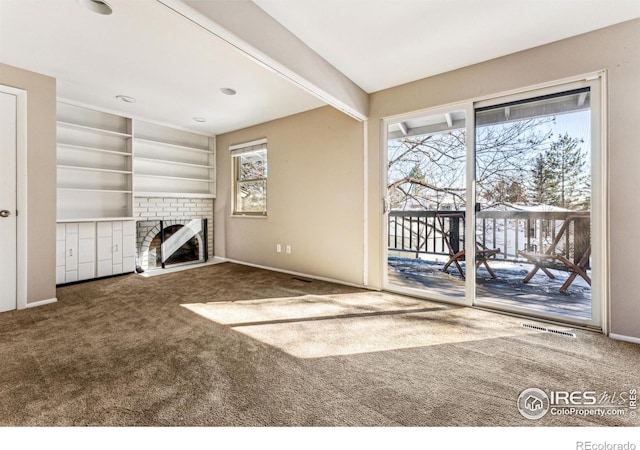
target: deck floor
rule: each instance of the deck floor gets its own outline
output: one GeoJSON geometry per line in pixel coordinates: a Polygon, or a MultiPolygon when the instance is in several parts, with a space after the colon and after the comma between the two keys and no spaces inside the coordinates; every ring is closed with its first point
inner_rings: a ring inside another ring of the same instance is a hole
{"type": "MultiPolygon", "coordinates": [[[[493,261],[489,263],[498,277],[493,280],[483,266],[477,270],[477,298],[494,303],[498,306],[502,305],[524,307],[538,314],[552,313],[565,315],[569,318],[584,319],[591,319],[591,287],[579,277],[571,284],[566,293],[560,293],[560,288],[569,275],[568,273],[555,271],[556,279],[552,280],[540,270],[529,283],[524,283],[523,279],[532,268],[530,264],[493,261]]],[[[464,281],[453,265],[445,272],[441,271],[445,261],[429,260],[390,256],[388,260],[389,282],[395,285],[427,290],[439,294],[464,298],[464,281]]]]}

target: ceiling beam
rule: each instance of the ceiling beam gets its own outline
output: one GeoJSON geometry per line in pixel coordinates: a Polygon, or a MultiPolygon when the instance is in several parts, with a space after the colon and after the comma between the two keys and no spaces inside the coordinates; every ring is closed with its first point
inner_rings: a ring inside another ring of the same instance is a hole
{"type": "Polygon", "coordinates": [[[207,1],[185,0],[158,0],[159,2],[225,41],[254,61],[299,86],[320,99],[360,121],[366,120],[369,112],[369,98],[366,92],[316,53],[287,29],[250,0],[227,0],[207,1]]]}

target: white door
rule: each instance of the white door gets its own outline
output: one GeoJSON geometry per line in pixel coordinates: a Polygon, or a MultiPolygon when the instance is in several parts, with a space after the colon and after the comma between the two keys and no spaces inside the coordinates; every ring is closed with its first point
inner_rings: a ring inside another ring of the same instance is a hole
{"type": "Polygon", "coordinates": [[[17,248],[16,209],[17,205],[16,192],[16,162],[17,140],[17,96],[0,92],[0,287],[0,312],[16,309],[16,280],[17,270],[16,266],[17,248]]]}

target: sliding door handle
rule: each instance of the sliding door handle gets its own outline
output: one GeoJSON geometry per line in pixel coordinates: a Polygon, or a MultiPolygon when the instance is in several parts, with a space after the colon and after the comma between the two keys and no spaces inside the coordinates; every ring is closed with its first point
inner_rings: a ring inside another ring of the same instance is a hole
{"type": "Polygon", "coordinates": [[[0,217],[5,218],[9,217],[11,214],[12,213],[8,210],[0,210],[0,217]]]}

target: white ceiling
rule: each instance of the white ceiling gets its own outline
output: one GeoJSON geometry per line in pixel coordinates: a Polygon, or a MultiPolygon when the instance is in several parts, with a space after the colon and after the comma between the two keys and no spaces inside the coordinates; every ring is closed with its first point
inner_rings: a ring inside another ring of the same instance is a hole
{"type": "Polygon", "coordinates": [[[640,16],[640,0],[254,0],[254,2],[363,89],[369,93],[534,47],[632,19],[640,16]]]}
{"type": "Polygon", "coordinates": [[[56,77],[59,96],[91,105],[180,127],[217,134],[318,107],[324,103],[267,69],[254,63],[231,46],[154,0],[108,0],[114,11],[112,15],[103,16],[90,12],[79,6],[75,0],[0,0],[0,62],[56,77]],[[114,99],[119,93],[136,98],[136,104],[126,104],[114,99]],[[236,96],[225,96],[218,89],[229,86],[238,91],[236,96]],[[204,117],[208,121],[202,125],[193,121],[192,117],[204,117]]]}
{"type": "MultiPolygon", "coordinates": [[[[59,97],[122,113],[194,130],[218,134],[318,107],[326,104],[275,71],[255,62],[243,52],[156,0],[107,0],[115,12],[109,16],[100,16],[81,8],[75,0],[0,0],[0,62],[57,77],[59,97]],[[125,104],[114,99],[120,94],[136,97],[137,103],[125,104]],[[224,96],[218,90],[228,86],[238,91],[237,96],[224,96]],[[207,123],[199,124],[191,119],[196,116],[207,118],[207,123]]],[[[640,16],[640,0],[253,0],[256,4],[368,93],[610,25],[640,16]]],[[[231,5],[247,0],[225,1],[231,5]]]]}

